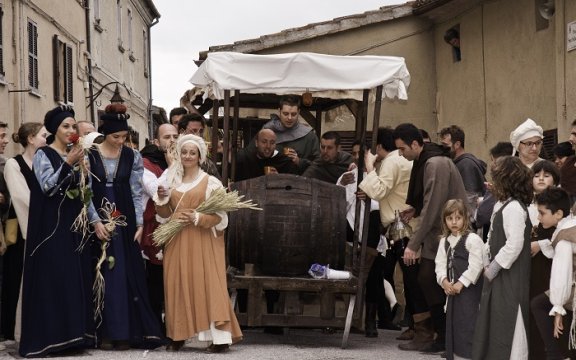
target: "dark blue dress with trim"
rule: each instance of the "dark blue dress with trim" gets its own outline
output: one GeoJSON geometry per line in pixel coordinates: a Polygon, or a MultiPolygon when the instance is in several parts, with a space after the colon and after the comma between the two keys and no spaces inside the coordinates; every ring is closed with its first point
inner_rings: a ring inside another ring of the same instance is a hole
{"type": "MultiPolygon", "coordinates": [[[[145,275],[144,262],[138,242],[134,241],[134,237],[136,230],[136,214],[130,178],[135,170],[133,168],[135,153],[132,149],[123,146],[114,174],[108,174],[105,168],[104,161],[98,150],[92,149],[89,157],[91,171],[94,175],[92,179],[93,203],[97,209],[101,208],[104,198],[116,205],[116,209],[126,216],[127,226],[117,226],[114,234],[109,243],[107,250],[107,256],[114,256],[114,265],[111,270],[107,261],[102,265],[102,273],[105,280],[104,307],[102,313],[102,322],[98,329],[99,337],[115,341],[129,341],[132,347],[154,348],[164,343],[160,325],[150,305],[145,275]]],[[[94,247],[95,254],[99,257],[101,253],[100,242],[96,241],[94,247]]]]}
{"type": "Polygon", "coordinates": [[[28,236],[26,243],[22,289],[22,329],[19,353],[25,357],[43,357],[66,349],[87,347],[93,344],[95,331],[93,322],[92,303],[92,273],[89,247],[82,251],[78,250],[81,240],[81,235],[70,230],[73,222],[81,210],[82,204],[79,198],[71,199],[65,195],[67,190],[78,188],[78,172],[74,171],[55,150],[49,147],[42,147],[37,154],[43,152],[52,166],[46,168],[54,174],[60,169],[60,173],[55,186],[51,188],[36,177],[31,190],[28,236]]]}

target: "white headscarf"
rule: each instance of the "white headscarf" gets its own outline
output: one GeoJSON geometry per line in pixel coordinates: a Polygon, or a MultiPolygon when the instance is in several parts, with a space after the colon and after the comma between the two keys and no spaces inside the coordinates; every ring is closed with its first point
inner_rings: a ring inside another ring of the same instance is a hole
{"type": "Polygon", "coordinates": [[[512,155],[514,155],[518,149],[520,142],[526,139],[537,136],[538,137],[543,138],[543,129],[541,126],[537,125],[535,121],[529,118],[511,132],[510,137],[510,141],[513,146],[514,150],[512,155]]]}
{"type": "MultiPolygon", "coordinates": [[[[202,164],[206,161],[207,151],[207,146],[205,142],[201,137],[191,134],[187,134],[179,137],[176,143],[175,159],[169,168],[167,174],[167,179],[169,188],[176,188],[181,185],[184,172],[183,166],[181,160],[181,153],[182,147],[186,144],[193,144],[199,149],[199,163],[202,164]]],[[[199,171],[203,171],[200,168],[199,171]]]]}

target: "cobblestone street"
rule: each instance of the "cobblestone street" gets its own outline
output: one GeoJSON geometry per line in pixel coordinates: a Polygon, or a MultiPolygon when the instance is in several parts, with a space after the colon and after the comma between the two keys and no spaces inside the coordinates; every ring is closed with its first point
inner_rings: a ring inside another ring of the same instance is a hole
{"type": "MultiPolygon", "coordinates": [[[[230,351],[225,354],[207,354],[202,344],[189,344],[178,353],[170,353],[161,348],[151,351],[136,350],[122,351],[112,351],[90,350],[83,355],[58,358],[54,357],[53,359],[88,359],[92,360],[123,359],[217,359],[236,360],[247,360],[251,359],[266,360],[294,359],[303,360],[323,360],[384,359],[405,360],[436,360],[441,358],[438,354],[430,355],[402,351],[397,348],[399,341],[394,339],[400,332],[379,330],[379,338],[369,339],[360,334],[350,334],[348,349],[342,350],[340,346],[342,331],[331,334],[326,334],[319,330],[291,329],[287,336],[279,335],[264,334],[261,329],[252,329],[244,331],[245,340],[239,344],[231,347],[230,351]]],[[[0,359],[19,359],[15,344],[5,343],[8,347],[0,353],[0,359]]]]}

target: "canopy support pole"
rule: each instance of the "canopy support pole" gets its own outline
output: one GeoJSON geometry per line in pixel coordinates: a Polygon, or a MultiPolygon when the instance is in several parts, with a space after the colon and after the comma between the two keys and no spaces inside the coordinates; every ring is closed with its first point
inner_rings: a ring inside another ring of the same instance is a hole
{"type": "MultiPolygon", "coordinates": [[[[234,94],[234,104],[233,125],[233,129],[231,147],[231,175],[230,177],[232,181],[236,181],[236,160],[238,148],[238,127],[240,107],[240,91],[235,89],[234,94]]],[[[226,148],[225,151],[229,151],[226,148]]]]}
{"type": "Polygon", "coordinates": [[[230,136],[229,132],[230,124],[230,90],[224,90],[224,106],[223,129],[223,143],[222,166],[222,183],[226,188],[228,184],[229,174],[228,152],[229,146],[229,140],[230,136]]]}

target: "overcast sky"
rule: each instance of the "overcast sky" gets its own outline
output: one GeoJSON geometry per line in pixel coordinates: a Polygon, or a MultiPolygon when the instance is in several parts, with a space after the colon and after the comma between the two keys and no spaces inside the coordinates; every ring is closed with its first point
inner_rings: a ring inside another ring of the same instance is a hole
{"type": "Polygon", "coordinates": [[[159,23],[152,28],[152,66],[153,104],[162,107],[168,112],[174,107],[179,106],[179,99],[191,85],[188,81],[197,68],[193,61],[198,59],[199,51],[208,50],[209,46],[229,44],[236,41],[249,39],[291,28],[372,10],[376,10],[382,6],[404,3],[404,0],[292,0],[288,1],[268,0],[215,0],[203,1],[181,0],[155,0],[154,3],[161,15],[159,23]]]}

